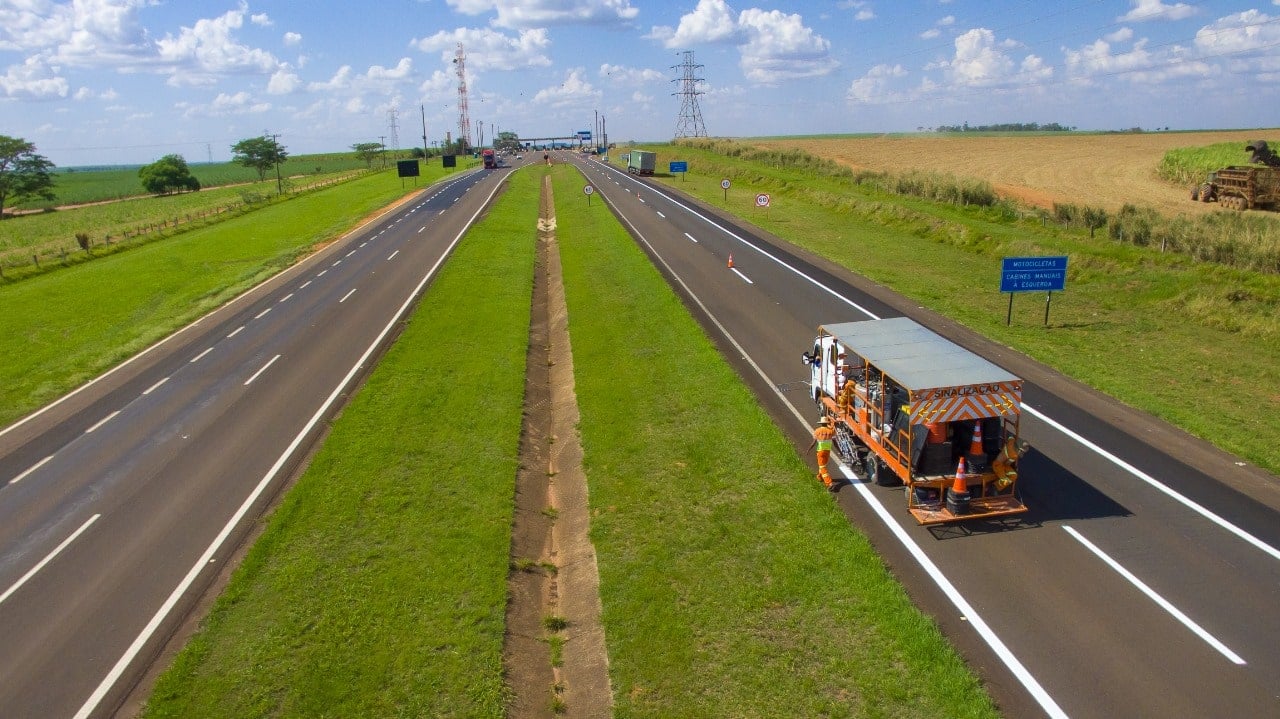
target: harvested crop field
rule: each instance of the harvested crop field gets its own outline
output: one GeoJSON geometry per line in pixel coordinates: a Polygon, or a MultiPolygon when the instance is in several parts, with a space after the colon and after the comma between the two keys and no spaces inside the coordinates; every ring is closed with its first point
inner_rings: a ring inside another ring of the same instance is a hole
{"type": "Polygon", "coordinates": [[[1248,140],[1280,136],[1280,131],[1266,129],[1159,133],[996,135],[890,135],[854,138],[749,140],[753,144],[774,149],[797,148],[856,169],[898,172],[911,169],[942,172],[988,180],[1000,195],[1030,206],[1051,208],[1054,202],[1094,206],[1113,211],[1125,204],[1152,207],[1167,215],[1204,213],[1218,209],[1218,205],[1191,202],[1188,188],[1174,185],[1157,177],[1156,169],[1166,150],[1235,141],[1241,143],[1240,164],[1248,161],[1243,147],[1248,140]]]}

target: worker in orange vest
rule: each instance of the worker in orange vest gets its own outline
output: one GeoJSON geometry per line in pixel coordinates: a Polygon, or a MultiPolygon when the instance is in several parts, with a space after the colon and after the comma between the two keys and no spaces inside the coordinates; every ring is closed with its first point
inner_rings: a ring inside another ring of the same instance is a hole
{"type": "Polygon", "coordinates": [[[809,446],[809,449],[817,448],[818,477],[829,491],[834,491],[835,486],[828,469],[829,460],[833,446],[833,441],[835,434],[833,417],[824,416],[813,433],[813,440],[809,446]]]}

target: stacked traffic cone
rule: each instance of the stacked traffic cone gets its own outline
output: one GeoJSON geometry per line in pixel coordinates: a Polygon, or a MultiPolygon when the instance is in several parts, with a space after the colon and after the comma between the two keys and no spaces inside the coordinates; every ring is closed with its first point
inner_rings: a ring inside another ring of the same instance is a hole
{"type": "Polygon", "coordinates": [[[727,267],[731,269],[734,267],[733,255],[734,254],[730,253],[728,259],[727,267]]]}
{"type": "Polygon", "coordinates": [[[959,461],[952,487],[947,491],[946,502],[947,509],[954,515],[960,515],[968,512],[971,496],[967,488],[965,460],[962,456],[959,461]]]}
{"type": "Polygon", "coordinates": [[[987,465],[987,456],[983,446],[982,425],[982,419],[976,421],[970,447],[967,456],[969,465],[975,471],[982,471],[987,465]]]}

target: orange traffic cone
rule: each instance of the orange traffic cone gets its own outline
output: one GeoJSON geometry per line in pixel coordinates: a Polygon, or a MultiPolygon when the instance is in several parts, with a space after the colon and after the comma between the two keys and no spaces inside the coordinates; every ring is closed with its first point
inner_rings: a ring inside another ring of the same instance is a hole
{"type": "Polygon", "coordinates": [[[967,488],[965,459],[963,457],[959,460],[953,485],[946,494],[946,508],[954,515],[961,515],[968,512],[970,504],[971,496],[967,488]]]}
{"type": "Polygon", "coordinates": [[[733,256],[730,252],[728,259],[727,267],[729,268],[733,268],[734,266],[733,256]]]}

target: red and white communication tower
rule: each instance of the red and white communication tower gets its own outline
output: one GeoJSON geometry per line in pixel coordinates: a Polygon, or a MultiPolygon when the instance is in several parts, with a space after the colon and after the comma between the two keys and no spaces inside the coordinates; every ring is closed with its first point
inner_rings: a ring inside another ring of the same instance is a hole
{"type": "Polygon", "coordinates": [[[455,55],[454,62],[458,79],[459,135],[459,140],[465,143],[468,148],[472,147],[471,136],[471,123],[469,118],[468,99],[468,93],[466,81],[464,48],[462,43],[458,43],[455,55]]]}

